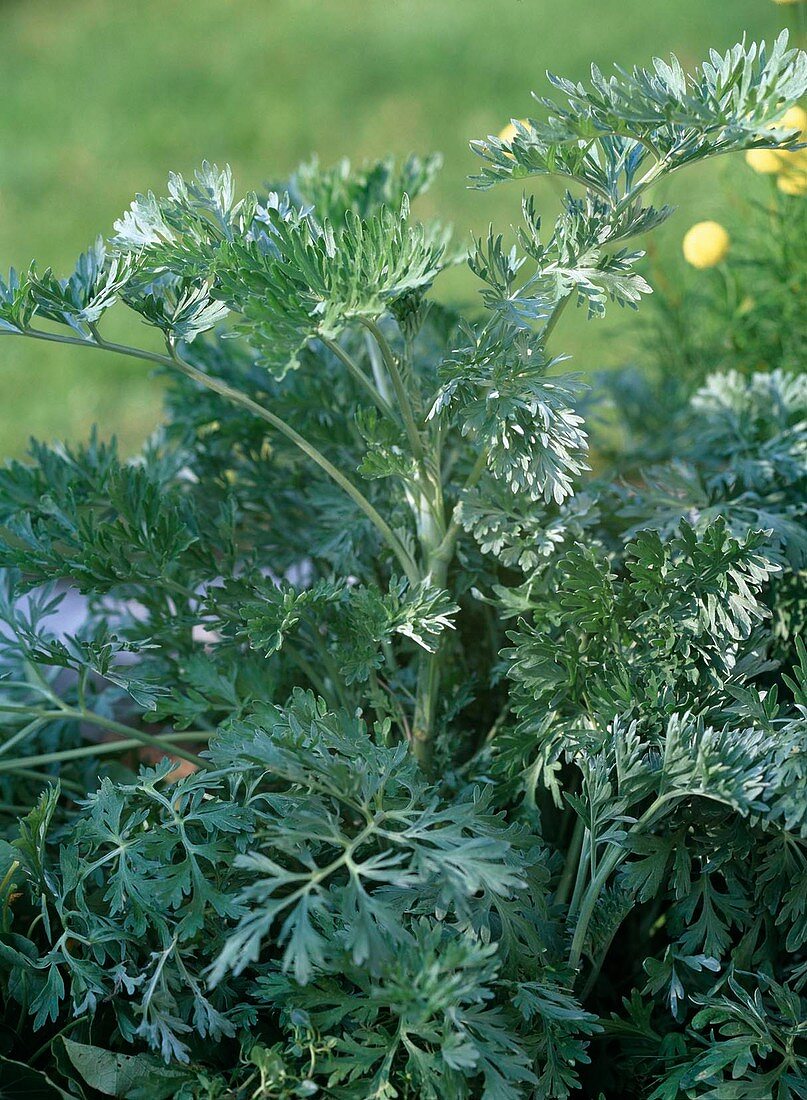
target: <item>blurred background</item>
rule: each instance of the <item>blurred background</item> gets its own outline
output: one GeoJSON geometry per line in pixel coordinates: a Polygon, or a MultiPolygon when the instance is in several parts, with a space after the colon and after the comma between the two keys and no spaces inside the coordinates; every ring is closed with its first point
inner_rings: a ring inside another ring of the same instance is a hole
{"type": "MultiPolygon", "coordinates": [[[[764,0],[124,0],[0,0],[0,268],[25,267],[31,259],[66,275],[75,257],[99,232],[107,234],[136,191],[162,189],[169,170],[188,172],[204,158],[232,164],[241,191],[281,180],[301,159],[376,158],[388,153],[442,151],[446,165],[436,187],[418,208],[423,215],[438,213],[462,234],[494,222],[503,229],[518,218],[518,186],[482,193],[467,190],[465,178],[476,166],[467,144],[532,111],[530,91],[546,91],[545,68],[582,79],[590,63],[631,65],[674,50],[687,66],[747,35],[770,38],[803,8],[764,0]]],[[[160,387],[144,365],[92,352],[0,337],[0,457],[23,452],[29,436],[78,440],[97,422],[103,435],[117,433],[126,451],[135,449],[160,417],[160,387]]],[[[753,176],[740,159],[726,158],[655,197],[678,204],[682,211],[660,231],[659,256],[680,268],[680,239],[691,221],[724,216],[732,195],[724,177],[753,176]]],[[[581,370],[597,369],[631,358],[631,334],[618,316],[594,326],[567,312],[565,344],[581,370]]],[[[150,334],[135,319],[123,315],[108,322],[108,336],[145,344],[150,334]]],[[[476,291],[464,272],[453,273],[444,294],[471,304],[476,291]]],[[[556,198],[551,184],[534,188],[550,207],[556,198]]]]}

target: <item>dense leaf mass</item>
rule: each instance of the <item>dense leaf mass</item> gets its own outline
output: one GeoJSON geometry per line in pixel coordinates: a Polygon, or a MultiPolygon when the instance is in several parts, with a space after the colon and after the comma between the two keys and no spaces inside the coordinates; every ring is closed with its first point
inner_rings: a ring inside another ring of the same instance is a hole
{"type": "MultiPolygon", "coordinates": [[[[275,192],[239,197],[230,171],[205,163],[191,179],[172,174],[165,196],[138,195],[108,243],[96,242],[65,279],[33,266],[0,282],[0,335],[54,341],[141,358],[169,379],[166,424],[133,460],[95,434],[84,446],[42,445],[0,471],[0,1084],[47,1097],[467,1099],[807,1097],[807,394],[796,335],[782,336],[763,315],[779,309],[797,325],[807,260],[791,241],[804,199],[781,194],[763,214],[769,245],[756,268],[755,300],[741,311],[707,288],[697,306],[709,323],[693,327],[688,299],[662,292],[644,373],[615,372],[585,392],[548,343],[567,304],[597,319],[613,304],[638,308],[654,281],[635,242],[673,214],[644,200],[650,185],[691,162],[746,148],[791,149],[797,135],[776,125],[807,84],[807,60],[781,38],[772,47],[739,45],[687,77],[676,60],[575,84],[558,78],[539,118],[515,123],[515,136],[478,142],[481,186],[551,172],[573,187],[548,231],[528,198],[512,242],[492,230],[466,253],[481,290],[481,308],[465,318],[430,297],[431,285],[458,256],[440,225],[412,222],[410,206],[438,171],[438,157],[325,169],[312,161],[275,192]],[[109,308],[130,307],[163,338],[164,353],[120,345],[101,334],[109,308]]],[[[745,246],[755,256],[756,222],[750,217],[745,246]]]]}

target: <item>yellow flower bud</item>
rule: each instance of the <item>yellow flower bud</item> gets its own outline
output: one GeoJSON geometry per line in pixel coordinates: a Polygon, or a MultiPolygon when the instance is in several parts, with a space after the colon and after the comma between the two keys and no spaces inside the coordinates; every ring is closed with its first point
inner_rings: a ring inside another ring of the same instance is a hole
{"type": "Polygon", "coordinates": [[[686,234],[683,240],[683,253],[687,262],[698,269],[703,269],[715,266],[723,260],[729,251],[730,243],[729,235],[723,226],[713,221],[705,221],[693,225],[686,234]]]}
{"type": "Polygon", "coordinates": [[[746,162],[755,171],[762,174],[776,174],[782,170],[782,164],[780,158],[780,154],[775,151],[770,149],[761,148],[748,150],[745,155],[746,162]]]}

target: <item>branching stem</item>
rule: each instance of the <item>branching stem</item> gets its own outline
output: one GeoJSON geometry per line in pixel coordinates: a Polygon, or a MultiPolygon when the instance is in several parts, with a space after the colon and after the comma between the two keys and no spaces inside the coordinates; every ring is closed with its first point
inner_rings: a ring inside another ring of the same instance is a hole
{"type": "Polygon", "coordinates": [[[357,318],[372,335],[380,351],[392,384],[413,454],[421,466],[425,459],[423,445],[407,390],[395,355],[379,325],[372,319],[365,317],[357,318]]]}
{"type": "Polygon", "coordinates": [[[170,356],[131,347],[104,340],[87,340],[30,329],[16,333],[5,332],[1,335],[24,336],[36,339],[111,352],[152,362],[178,370],[195,382],[245,409],[268,423],[287,438],[321,468],[357,505],[374,525],[395,555],[411,582],[417,584],[418,576],[416,565],[401,541],[383,518],[359,489],[312,444],[278,416],[243,393],[219,379],[204,373],[180,357],[172,347],[170,356]]]}
{"type": "Polygon", "coordinates": [[[320,335],[320,340],[342,363],[351,375],[367,392],[374,403],[383,414],[394,421],[400,422],[393,408],[379,391],[369,376],[365,374],[351,356],[337,342],[320,335]]]}

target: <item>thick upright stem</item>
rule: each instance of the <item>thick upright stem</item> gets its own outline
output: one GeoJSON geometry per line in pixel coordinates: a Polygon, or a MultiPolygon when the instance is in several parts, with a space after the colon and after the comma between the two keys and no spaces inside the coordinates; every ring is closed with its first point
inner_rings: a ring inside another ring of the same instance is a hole
{"type": "MultiPolygon", "coordinates": [[[[373,340],[393,389],[412,453],[419,468],[412,505],[415,515],[422,562],[423,575],[438,587],[445,587],[449,562],[453,555],[453,548],[445,542],[446,528],[439,459],[439,442],[431,456],[427,455],[421,433],[399,363],[383,332],[376,322],[367,318],[359,318],[373,340]]],[[[439,642],[436,652],[423,654],[419,657],[411,739],[412,751],[424,770],[431,770],[434,730],[441,676],[442,646],[439,642]]]]}
{"type": "MultiPolygon", "coordinates": [[[[424,769],[430,770],[433,752],[433,737],[440,686],[443,645],[439,644],[435,653],[422,655],[419,660],[416,701],[413,725],[413,751],[424,769]]],[[[455,516],[447,526],[442,513],[439,535],[431,528],[427,537],[419,530],[428,575],[434,584],[445,588],[449,566],[454,557],[461,525],[455,516]]],[[[483,475],[487,464],[487,448],[483,446],[463,487],[464,492],[474,487],[483,475]]],[[[569,300],[568,295],[557,303],[543,330],[544,344],[548,338],[569,300]]],[[[380,344],[385,361],[391,353],[385,340],[387,354],[380,344]]],[[[439,510],[443,513],[441,490],[439,510]]],[[[370,330],[376,333],[377,325],[370,330]]],[[[383,341],[383,334],[378,334],[383,341]]]]}
{"type": "Polygon", "coordinates": [[[421,655],[418,662],[416,700],[412,730],[412,750],[421,767],[427,772],[431,772],[434,746],[434,729],[441,674],[440,659],[441,653],[439,648],[435,653],[421,655]]]}
{"type": "MultiPolygon", "coordinates": [[[[434,652],[424,653],[419,657],[415,705],[412,729],[412,747],[414,754],[425,771],[430,772],[434,745],[434,731],[444,656],[444,645],[441,637],[434,652]]],[[[441,588],[446,588],[448,568],[453,555],[453,547],[450,553],[445,546],[444,523],[440,523],[436,531],[432,528],[422,534],[421,538],[426,566],[426,575],[432,584],[441,588]]]]}

